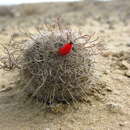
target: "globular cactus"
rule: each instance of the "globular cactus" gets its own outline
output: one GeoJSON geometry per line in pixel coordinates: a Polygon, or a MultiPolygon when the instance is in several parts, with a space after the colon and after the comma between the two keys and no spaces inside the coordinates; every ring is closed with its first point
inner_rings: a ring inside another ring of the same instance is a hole
{"type": "Polygon", "coordinates": [[[56,102],[63,102],[67,103],[74,102],[84,99],[86,93],[89,88],[93,78],[94,62],[94,56],[97,52],[99,45],[96,39],[92,41],[93,35],[82,35],[80,32],[72,30],[70,27],[63,25],[58,20],[55,24],[51,25],[46,25],[46,27],[43,31],[39,31],[38,30],[39,34],[32,36],[30,40],[29,40],[23,45],[20,54],[19,52],[20,57],[17,56],[17,60],[14,64],[14,68],[20,68],[20,75],[22,80],[25,84],[24,91],[26,95],[43,102],[46,104],[52,104],[56,102]],[[68,43],[72,43],[71,49],[68,53],[64,55],[60,55],[59,49],[65,46],[65,44],[70,44],[68,43]]]}

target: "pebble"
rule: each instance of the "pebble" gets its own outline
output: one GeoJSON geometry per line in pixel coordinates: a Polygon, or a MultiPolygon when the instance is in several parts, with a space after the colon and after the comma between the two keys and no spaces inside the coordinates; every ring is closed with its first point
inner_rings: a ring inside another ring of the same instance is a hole
{"type": "Polygon", "coordinates": [[[104,57],[107,57],[112,56],[113,52],[109,51],[105,52],[101,55],[104,57]]]}
{"type": "Polygon", "coordinates": [[[1,88],[5,88],[5,87],[4,83],[2,86],[1,84],[1,88]]]}
{"type": "Polygon", "coordinates": [[[50,130],[50,128],[45,128],[45,130],[50,130]]]}
{"type": "Polygon", "coordinates": [[[126,76],[130,78],[130,70],[129,70],[125,72],[125,76],[126,76]]]}
{"type": "Polygon", "coordinates": [[[6,30],[5,27],[0,27],[0,32],[4,32],[6,30]]]}
{"type": "Polygon", "coordinates": [[[127,43],[126,46],[129,47],[130,47],[130,43],[127,43]]]}
{"type": "Polygon", "coordinates": [[[112,92],[112,89],[110,88],[106,88],[107,93],[108,92],[112,92]]]}
{"type": "Polygon", "coordinates": [[[123,122],[119,123],[119,126],[123,126],[122,127],[127,125],[129,123],[127,122],[123,122]]]}
{"type": "Polygon", "coordinates": [[[122,110],[122,106],[119,104],[113,103],[109,103],[108,105],[107,103],[107,108],[110,112],[115,113],[120,113],[122,110]]]}
{"type": "Polygon", "coordinates": [[[130,64],[128,64],[126,60],[123,60],[121,64],[122,64],[125,69],[129,69],[130,68],[130,64]]]}
{"type": "Polygon", "coordinates": [[[106,75],[110,73],[110,70],[105,70],[102,72],[106,75]]]}
{"type": "Polygon", "coordinates": [[[13,89],[12,87],[7,87],[9,88],[4,88],[0,90],[0,94],[2,92],[7,92],[13,89]]]}
{"type": "Polygon", "coordinates": [[[16,32],[12,34],[12,38],[18,37],[20,34],[16,32]]]}

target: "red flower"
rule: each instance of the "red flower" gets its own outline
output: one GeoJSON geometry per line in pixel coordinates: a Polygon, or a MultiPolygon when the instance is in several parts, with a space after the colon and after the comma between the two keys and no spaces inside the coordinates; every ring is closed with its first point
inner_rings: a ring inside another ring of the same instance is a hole
{"type": "Polygon", "coordinates": [[[58,53],[62,56],[64,56],[68,54],[72,51],[73,45],[73,43],[71,42],[69,43],[65,43],[60,49],[59,47],[58,53]]]}

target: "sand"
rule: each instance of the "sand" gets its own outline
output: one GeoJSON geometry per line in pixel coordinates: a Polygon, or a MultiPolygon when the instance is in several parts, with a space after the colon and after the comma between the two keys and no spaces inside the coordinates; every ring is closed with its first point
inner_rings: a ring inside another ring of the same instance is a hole
{"type": "Polygon", "coordinates": [[[0,43],[4,44],[8,43],[12,35],[14,39],[19,41],[27,39],[19,32],[19,28],[35,33],[34,26],[40,25],[44,22],[50,22],[50,18],[54,18],[59,14],[59,10],[62,15],[65,19],[66,22],[71,23],[74,28],[81,28],[83,32],[89,34],[93,32],[102,39],[106,50],[102,56],[98,57],[96,67],[96,76],[98,77],[99,81],[96,86],[97,90],[90,96],[87,104],[79,103],[77,108],[62,106],[62,104],[55,106],[51,109],[43,110],[43,106],[39,103],[29,104],[31,103],[23,103],[23,99],[19,96],[20,90],[22,86],[16,85],[16,81],[19,80],[18,74],[17,70],[10,72],[0,70],[0,130],[130,130],[130,28],[130,13],[129,15],[130,10],[129,6],[130,2],[127,0],[123,2],[115,0],[115,1],[109,3],[96,2],[88,1],[85,3],[71,3],[67,4],[61,3],[48,5],[50,4],[32,5],[23,5],[10,8],[14,11],[13,15],[0,16],[0,43]]]}

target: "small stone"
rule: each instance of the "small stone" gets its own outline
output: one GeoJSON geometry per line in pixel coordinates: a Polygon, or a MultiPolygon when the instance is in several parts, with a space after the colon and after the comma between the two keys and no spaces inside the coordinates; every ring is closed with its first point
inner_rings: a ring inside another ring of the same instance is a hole
{"type": "Polygon", "coordinates": [[[50,130],[50,128],[45,128],[45,130],[50,130]]]}
{"type": "Polygon", "coordinates": [[[107,57],[112,56],[113,53],[111,51],[106,51],[108,52],[104,52],[102,55],[103,57],[107,57]]]}
{"type": "Polygon", "coordinates": [[[123,123],[119,123],[120,126],[124,126],[124,124],[123,123]]]}
{"type": "Polygon", "coordinates": [[[100,94],[96,94],[94,95],[96,100],[99,101],[103,101],[103,96],[99,95],[100,94]]]}
{"type": "Polygon", "coordinates": [[[107,107],[110,112],[115,113],[120,113],[122,110],[122,106],[119,104],[114,103],[111,103],[107,104],[107,107]]]}
{"type": "Polygon", "coordinates": [[[90,105],[92,105],[91,99],[90,101],[89,98],[86,102],[90,105]]]}
{"type": "Polygon", "coordinates": [[[0,94],[2,92],[7,92],[13,89],[12,87],[7,87],[9,88],[2,88],[4,89],[0,90],[0,94]]]}
{"type": "Polygon", "coordinates": [[[107,93],[108,92],[112,92],[112,89],[110,88],[106,88],[107,93]]]}
{"type": "Polygon", "coordinates": [[[104,30],[100,30],[101,33],[104,33],[106,31],[104,30]]]}
{"type": "Polygon", "coordinates": [[[110,71],[108,70],[104,70],[103,74],[104,73],[106,75],[110,73],[110,71]]]}
{"type": "Polygon", "coordinates": [[[125,69],[129,69],[130,68],[130,64],[127,63],[127,61],[123,60],[121,64],[122,64],[122,65],[125,69]]]}
{"type": "Polygon", "coordinates": [[[5,88],[5,87],[4,83],[2,86],[1,84],[1,88],[5,88]]]}
{"type": "Polygon", "coordinates": [[[113,52],[112,56],[116,58],[122,58],[124,55],[124,51],[119,51],[121,52],[113,52]]]}
{"type": "Polygon", "coordinates": [[[0,27],[0,32],[4,32],[6,30],[5,27],[0,27]]]}
{"type": "Polygon", "coordinates": [[[17,32],[16,32],[12,34],[12,38],[18,37],[20,34],[17,32]]]}
{"type": "Polygon", "coordinates": [[[112,72],[115,74],[120,74],[121,75],[125,73],[121,70],[117,69],[116,69],[112,72]]]}
{"type": "Polygon", "coordinates": [[[115,29],[115,28],[111,23],[109,26],[110,31],[111,30],[115,29]]]}
{"type": "Polygon", "coordinates": [[[130,70],[129,70],[125,72],[125,76],[126,76],[130,78],[130,70]]]}
{"type": "Polygon", "coordinates": [[[129,47],[130,47],[130,43],[127,43],[126,46],[129,47]]]}
{"type": "Polygon", "coordinates": [[[119,126],[123,126],[122,127],[126,125],[128,123],[126,122],[123,122],[119,123],[119,126]]]}

